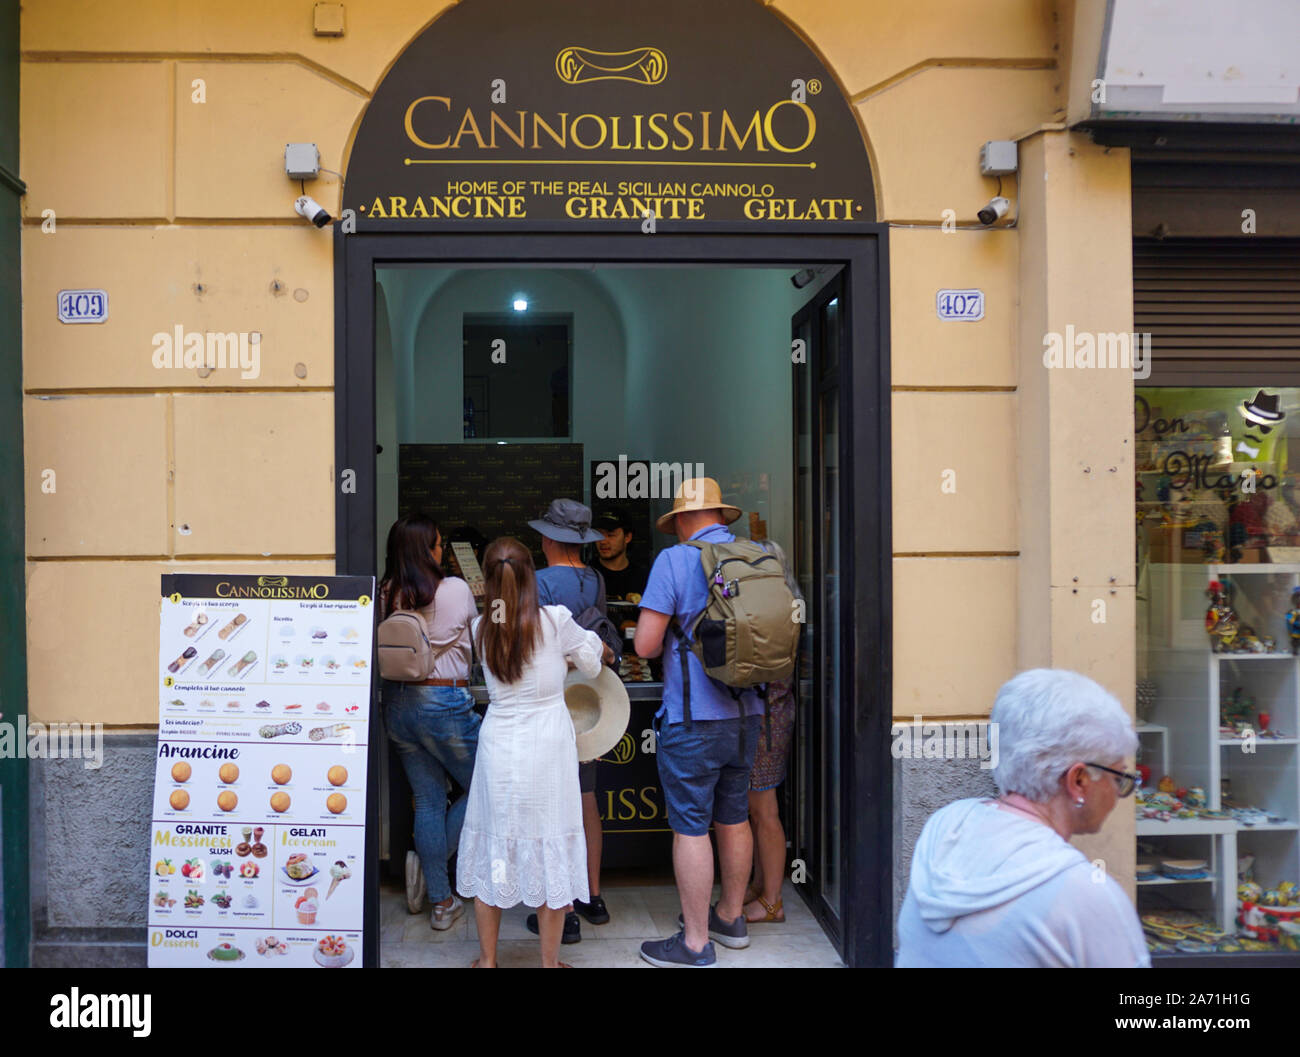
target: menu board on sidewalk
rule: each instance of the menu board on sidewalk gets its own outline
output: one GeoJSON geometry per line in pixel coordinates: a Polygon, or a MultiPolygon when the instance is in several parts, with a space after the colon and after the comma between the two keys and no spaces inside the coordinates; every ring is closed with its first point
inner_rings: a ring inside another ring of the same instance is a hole
{"type": "Polygon", "coordinates": [[[371,677],[374,580],[368,577],[253,576],[171,574],[161,577],[158,744],[152,816],[148,965],[156,967],[236,965],[246,967],[361,967],[368,732],[371,677]]]}

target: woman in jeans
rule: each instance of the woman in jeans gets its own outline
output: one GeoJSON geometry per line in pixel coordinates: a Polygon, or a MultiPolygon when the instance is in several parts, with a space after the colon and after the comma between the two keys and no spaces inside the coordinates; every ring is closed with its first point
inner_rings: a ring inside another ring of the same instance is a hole
{"type": "Polygon", "coordinates": [[[436,658],[430,678],[420,683],[380,681],[386,729],[398,752],[413,791],[415,845],[433,906],[430,925],[436,930],[448,930],[463,912],[463,902],[452,892],[447,871],[448,856],[457,848],[467,802],[464,794],[448,809],[449,776],[468,791],[476,757],[480,722],[468,689],[471,661],[470,622],[477,614],[472,592],[464,580],[441,573],[442,540],[437,523],[422,514],[410,514],[395,522],[388,535],[385,573],[378,594],[378,616],[381,621],[397,609],[420,611],[436,658]]]}

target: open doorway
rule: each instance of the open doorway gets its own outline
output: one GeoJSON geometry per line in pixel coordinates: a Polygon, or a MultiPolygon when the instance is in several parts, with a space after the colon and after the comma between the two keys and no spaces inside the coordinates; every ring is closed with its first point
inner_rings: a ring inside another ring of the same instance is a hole
{"type": "MultiPolygon", "coordinates": [[[[852,261],[676,262],[671,266],[613,261],[394,260],[377,251],[372,260],[368,335],[352,311],[363,299],[349,296],[348,328],[371,352],[374,500],[364,524],[354,506],[343,520],[348,562],[382,574],[382,540],[398,514],[425,509],[456,537],[483,543],[499,534],[513,534],[540,554],[538,535],[526,526],[557,496],[575,497],[598,513],[613,506],[630,519],[630,542],[646,565],[675,539],[654,531],[654,520],[672,506],[669,470],[718,479],[726,502],[744,511],[731,529],[741,538],[766,536],[780,543],[796,567],[808,604],[799,686],[799,738],[779,797],[790,859],[801,863],[798,893],[840,955],[853,965],[882,960],[863,939],[888,949],[888,870],[888,775],[880,764],[864,765],[873,736],[884,746],[880,692],[856,697],[857,686],[885,677],[878,652],[860,660],[859,641],[886,642],[880,540],[887,539],[887,478],[881,481],[879,436],[865,449],[873,465],[863,475],[886,504],[866,506],[867,527],[853,512],[853,359],[869,367],[857,380],[877,408],[881,397],[874,243],[854,279],[852,261]],[[479,430],[480,399],[497,408],[487,380],[515,362],[533,373],[534,399],[548,414],[499,419],[479,430]],[[855,592],[853,551],[865,541],[874,551],[856,575],[875,590],[855,592]],[[855,340],[848,305],[854,288],[863,293],[862,334],[855,340]],[[616,494],[601,491],[602,473],[614,475],[616,494]],[[868,636],[858,631],[865,612],[872,625],[868,636]],[[650,468],[638,492],[637,465],[650,468]]],[[[609,885],[623,876],[672,888],[671,845],[653,753],[641,748],[662,694],[662,670],[653,664],[628,682],[633,708],[627,745],[603,757],[596,793],[605,832],[603,863],[609,885]]],[[[376,768],[383,826],[376,850],[396,878],[410,840],[409,794],[399,765],[376,768]]],[[[349,385],[349,409],[365,396],[349,385]]]]}

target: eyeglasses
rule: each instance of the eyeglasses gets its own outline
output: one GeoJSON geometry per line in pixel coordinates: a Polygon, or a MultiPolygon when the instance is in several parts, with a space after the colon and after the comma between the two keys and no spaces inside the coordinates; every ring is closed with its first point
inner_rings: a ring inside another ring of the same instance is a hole
{"type": "Polygon", "coordinates": [[[1125,798],[1131,795],[1140,784],[1142,779],[1140,774],[1120,771],[1098,764],[1086,761],[1086,766],[1094,768],[1110,774],[1118,779],[1116,783],[1119,798],[1125,798]]]}

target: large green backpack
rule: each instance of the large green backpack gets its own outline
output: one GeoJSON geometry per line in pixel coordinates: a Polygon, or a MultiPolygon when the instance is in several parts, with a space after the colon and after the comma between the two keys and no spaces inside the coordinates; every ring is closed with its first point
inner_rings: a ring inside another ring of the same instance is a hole
{"type": "MultiPolygon", "coordinates": [[[[801,630],[795,598],[786,582],[785,571],[777,555],[746,539],[720,544],[689,539],[685,544],[698,549],[710,596],[705,609],[687,630],[673,620],[678,635],[698,658],[707,675],[733,690],[732,696],[739,700],[741,690],[788,678],[794,671],[801,630]]],[[[684,722],[690,723],[689,671],[685,651],[679,648],[682,670],[684,722]]]]}

